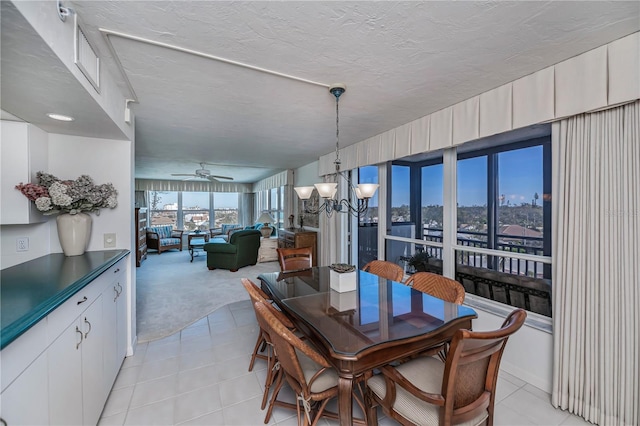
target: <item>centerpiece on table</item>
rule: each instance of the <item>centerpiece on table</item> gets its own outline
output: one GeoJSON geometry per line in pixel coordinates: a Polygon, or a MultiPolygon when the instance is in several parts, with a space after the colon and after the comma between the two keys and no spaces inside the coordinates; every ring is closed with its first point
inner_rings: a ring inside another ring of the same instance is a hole
{"type": "Polygon", "coordinates": [[[101,208],[115,208],[117,204],[117,191],[111,183],[97,185],[89,175],[83,175],[74,180],[62,180],[48,173],[37,172],[37,183],[21,183],[15,187],[27,198],[35,203],[37,209],[45,215],[59,214],[56,220],[59,239],[65,256],[74,256],[83,254],[87,248],[91,233],[92,217],[86,213],[95,212],[98,216],[101,208]]]}
{"type": "Polygon", "coordinates": [[[333,308],[340,312],[350,311],[356,308],[357,303],[356,296],[356,288],[357,282],[356,273],[356,266],[342,263],[334,263],[329,266],[330,270],[330,303],[333,308]]]}

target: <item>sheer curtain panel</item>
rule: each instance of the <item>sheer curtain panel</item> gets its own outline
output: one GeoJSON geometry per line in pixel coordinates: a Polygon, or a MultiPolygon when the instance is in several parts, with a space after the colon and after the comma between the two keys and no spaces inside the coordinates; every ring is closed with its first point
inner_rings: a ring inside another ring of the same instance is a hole
{"type": "Polygon", "coordinates": [[[639,400],[640,272],[640,101],[604,111],[578,115],[553,124],[553,163],[554,303],[554,365],[552,405],[582,416],[588,421],[601,425],[640,425],[639,400]]]}

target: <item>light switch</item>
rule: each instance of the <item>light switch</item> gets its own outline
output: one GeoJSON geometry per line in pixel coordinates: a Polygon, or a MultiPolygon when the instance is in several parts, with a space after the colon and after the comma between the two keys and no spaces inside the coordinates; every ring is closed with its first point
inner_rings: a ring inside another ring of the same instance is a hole
{"type": "Polygon", "coordinates": [[[114,233],[105,233],[104,236],[104,248],[115,248],[116,246],[116,234],[114,233]]]}

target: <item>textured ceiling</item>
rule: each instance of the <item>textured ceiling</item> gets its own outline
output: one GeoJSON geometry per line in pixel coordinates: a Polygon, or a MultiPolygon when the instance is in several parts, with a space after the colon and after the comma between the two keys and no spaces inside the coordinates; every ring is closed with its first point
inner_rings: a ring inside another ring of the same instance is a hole
{"type": "MultiPolygon", "coordinates": [[[[108,68],[128,96],[132,96],[112,60],[111,53],[99,28],[115,31],[264,68],[325,84],[344,82],[348,88],[340,103],[340,146],[352,144],[624,36],[640,29],[640,2],[342,2],[78,1],[62,3],[75,9],[108,68]]],[[[251,182],[285,169],[302,166],[333,150],[335,143],[335,103],[326,87],[300,82],[117,36],[109,36],[113,47],[139,102],[131,105],[136,115],[136,178],[171,178],[170,173],[191,173],[204,160],[213,174],[232,176],[239,182],[251,182]]],[[[5,79],[5,20],[2,16],[2,72],[5,79]]],[[[3,100],[3,109],[23,118],[30,114],[9,109],[3,100]]]]}

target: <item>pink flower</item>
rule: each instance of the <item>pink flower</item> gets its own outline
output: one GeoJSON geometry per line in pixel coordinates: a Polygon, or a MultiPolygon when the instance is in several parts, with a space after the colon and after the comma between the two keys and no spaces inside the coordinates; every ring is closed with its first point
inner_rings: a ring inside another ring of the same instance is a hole
{"type": "Polygon", "coordinates": [[[15,188],[21,191],[23,195],[25,195],[29,200],[34,201],[39,198],[44,197],[49,197],[48,189],[43,186],[37,184],[29,183],[25,184],[21,183],[15,187],[15,188]]]}

